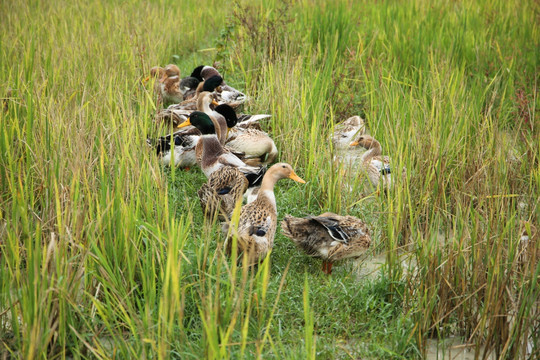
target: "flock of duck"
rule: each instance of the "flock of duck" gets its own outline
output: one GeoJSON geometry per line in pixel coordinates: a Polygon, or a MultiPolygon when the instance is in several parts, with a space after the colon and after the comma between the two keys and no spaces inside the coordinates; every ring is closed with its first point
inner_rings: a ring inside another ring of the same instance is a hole
{"type": "MultiPolygon", "coordinates": [[[[209,180],[197,191],[204,215],[211,220],[217,217],[224,222],[228,237],[225,245],[227,254],[246,254],[249,267],[255,265],[265,257],[273,245],[277,224],[277,209],[274,187],[279,180],[288,179],[305,184],[288,163],[279,162],[272,165],[278,156],[278,151],[272,138],[262,130],[259,122],[272,115],[238,115],[235,110],[246,101],[246,95],[226,84],[219,72],[212,66],[200,66],[194,69],[190,76],[181,78],[179,68],[172,64],[165,67],[153,67],[147,80],[154,78],[154,89],[163,108],[155,115],[156,122],[166,124],[168,129],[173,124],[173,132],[157,139],[149,139],[148,143],[154,148],[162,164],[187,168],[198,165],[209,180]],[[247,203],[241,207],[239,216],[233,216],[235,209],[241,205],[245,197],[247,203]],[[238,224],[232,225],[231,218],[238,218],[238,224]]],[[[334,261],[359,257],[370,246],[371,240],[369,229],[363,221],[353,216],[342,216],[332,213],[324,213],[318,216],[294,217],[287,214],[281,224],[283,234],[309,255],[323,259],[323,271],[330,275],[334,261]]],[[[336,147],[347,148],[358,146],[367,149],[360,157],[360,168],[373,186],[387,188],[391,185],[389,158],[382,155],[380,143],[365,132],[365,124],[360,117],[355,116],[336,126],[333,139],[336,147]]]]}

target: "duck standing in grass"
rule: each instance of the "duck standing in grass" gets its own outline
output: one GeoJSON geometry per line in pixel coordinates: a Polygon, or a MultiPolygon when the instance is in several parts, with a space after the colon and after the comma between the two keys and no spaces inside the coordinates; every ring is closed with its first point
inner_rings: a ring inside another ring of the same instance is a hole
{"type": "Polygon", "coordinates": [[[310,256],[318,257],[323,259],[322,271],[327,274],[331,274],[333,263],[339,260],[350,258],[356,258],[363,254],[369,247],[371,243],[371,239],[367,225],[361,220],[352,216],[342,216],[332,213],[325,213],[318,216],[308,216],[304,218],[299,218],[288,215],[285,217],[281,224],[283,234],[294,242],[297,246],[310,256]]]}
{"type": "MultiPolygon", "coordinates": [[[[290,165],[286,163],[277,163],[271,167],[265,174],[259,191],[256,200],[242,207],[237,228],[237,242],[238,254],[243,253],[247,254],[249,266],[257,264],[268,252],[272,248],[277,224],[277,207],[274,192],[274,187],[277,182],[282,179],[288,178],[301,183],[306,183],[294,171],[290,165]]],[[[226,243],[227,254],[231,255],[233,239],[229,237],[226,243]]]]}
{"type": "Polygon", "coordinates": [[[388,156],[382,156],[382,151],[380,143],[370,135],[361,135],[357,140],[350,143],[350,146],[361,146],[368,150],[361,156],[362,166],[367,175],[370,183],[377,188],[382,180],[382,189],[387,190],[392,184],[390,165],[390,160],[388,156]]]}

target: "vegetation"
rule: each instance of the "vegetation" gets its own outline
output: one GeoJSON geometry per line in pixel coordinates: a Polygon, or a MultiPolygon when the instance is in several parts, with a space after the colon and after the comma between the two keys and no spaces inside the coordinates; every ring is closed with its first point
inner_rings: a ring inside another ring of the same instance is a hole
{"type": "Polygon", "coordinates": [[[539,3],[532,0],[426,1],[238,1],[232,6],[228,1],[115,1],[107,2],[27,0],[0,3],[0,94],[2,101],[0,140],[0,357],[5,358],[267,358],[423,358],[428,339],[459,336],[472,345],[478,358],[489,353],[506,360],[539,356],[540,243],[533,236],[525,250],[520,236],[540,223],[540,125],[538,121],[539,3]],[[319,261],[306,257],[278,232],[272,254],[252,272],[225,257],[219,224],[205,224],[195,193],[205,179],[201,172],[162,168],[144,140],[158,134],[151,119],[156,112],[152,87],[141,83],[151,66],[176,62],[185,76],[197,65],[219,62],[226,81],[252,97],[245,112],[273,114],[266,128],[274,136],[282,161],[290,162],[307,185],[282,182],[276,188],[279,217],[331,211],[363,217],[371,226],[375,243],[370,257],[384,253],[386,261],[380,276],[357,275],[365,263],[337,265],[331,277],[322,274],[319,261]],[[351,189],[334,158],[335,151],[328,140],[335,123],[355,114],[363,115],[372,134],[392,158],[394,169],[407,168],[391,193],[378,196],[364,186],[361,173],[351,189]]]}

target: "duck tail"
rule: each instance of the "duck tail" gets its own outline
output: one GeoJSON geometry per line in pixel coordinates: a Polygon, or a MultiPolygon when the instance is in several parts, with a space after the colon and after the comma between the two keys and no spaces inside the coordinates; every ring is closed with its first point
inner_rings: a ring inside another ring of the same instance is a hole
{"type": "Polygon", "coordinates": [[[259,186],[262,182],[263,177],[267,170],[267,166],[262,166],[255,172],[246,173],[245,175],[249,182],[248,187],[259,186]]]}
{"type": "Polygon", "coordinates": [[[295,219],[294,217],[290,215],[286,215],[282,221],[281,223],[281,227],[283,235],[289,238],[294,242],[296,243],[297,241],[293,233],[293,229],[291,228],[294,224],[293,223],[295,219]]]}

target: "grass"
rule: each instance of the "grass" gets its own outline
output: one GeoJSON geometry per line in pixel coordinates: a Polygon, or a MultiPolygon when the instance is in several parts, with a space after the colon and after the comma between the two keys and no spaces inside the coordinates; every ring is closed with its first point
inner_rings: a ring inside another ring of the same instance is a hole
{"type": "Polygon", "coordinates": [[[0,148],[0,353],[3,358],[389,358],[423,358],[428,339],[459,336],[473,345],[477,358],[489,353],[506,359],[526,358],[529,343],[531,359],[539,354],[539,241],[533,237],[527,250],[520,243],[520,219],[538,226],[540,189],[538,101],[538,4],[533,1],[424,2],[324,1],[207,2],[202,12],[197,1],[159,2],[1,2],[0,92],[5,110],[1,111],[0,148]],[[219,225],[204,223],[195,192],[205,180],[201,172],[161,168],[144,140],[158,133],[151,121],[155,108],[153,93],[139,82],[152,65],[176,62],[185,76],[197,65],[218,62],[227,81],[253,98],[244,111],[274,115],[267,126],[281,152],[278,159],[291,163],[306,185],[280,181],[276,193],[280,219],[287,213],[297,216],[328,211],[351,214],[365,219],[374,231],[374,254],[385,253],[386,261],[382,274],[373,279],[359,276],[351,263],[336,267],[331,278],[321,273],[319,261],[305,257],[278,231],[272,255],[254,273],[238,266],[224,255],[219,225]],[[327,140],[335,123],[355,114],[363,115],[372,134],[392,158],[394,169],[407,169],[389,196],[376,197],[358,181],[352,192],[332,159],[335,151],[327,140]]]}

